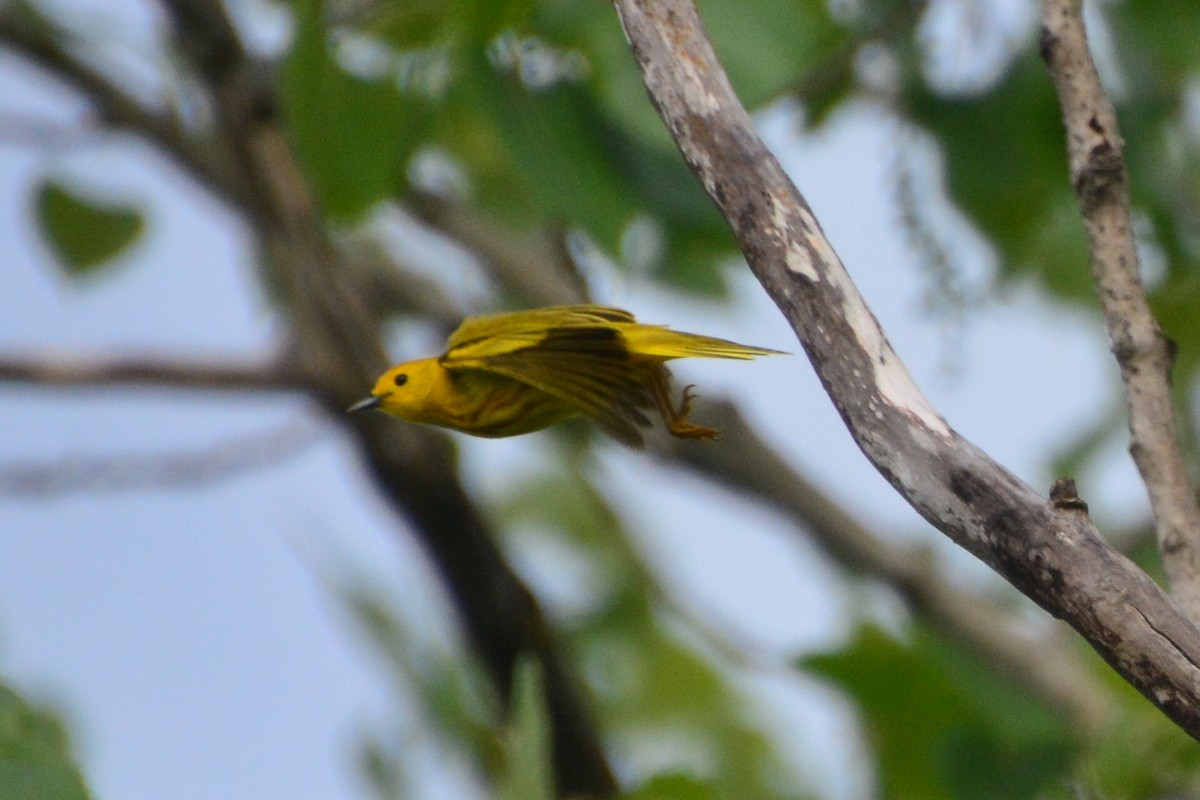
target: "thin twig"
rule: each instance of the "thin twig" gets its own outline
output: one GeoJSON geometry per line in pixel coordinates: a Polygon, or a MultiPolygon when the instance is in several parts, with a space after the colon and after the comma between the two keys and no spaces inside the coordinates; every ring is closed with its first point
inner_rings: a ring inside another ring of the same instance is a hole
{"type": "Polygon", "coordinates": [[[506,229],[451,200],[421,192],[414,195],[407,207],[419,220],[470,249],[486,262],[492,275],[502,284],[538,305],[557,305],[586,301],[587,286],[566,251],[564,231],[544,231],[532,236],[506,229]]]}
{"type": "Polygon", "coordinates": [[[74,454],[51,461],[40,461],[0,463],[0,496],[41,500],[79,492],[103,492],[201,488],[240,476],[247,472],[274,466],[301,453],[328,433],[311,419],[302,419],[265,432],[236,437],[197,449],[163,452],[90,456],[74,454]]]}
{"type": "Polygon", "coordinates": [[[1142,285],[1132,222],[1128,178],[1115,111],[1101,83],[1089,50],[1082,13],[1082,0],[1043,0],[1041,51],[1058,94],[1067,135],[1070,174],[1089,236],[1092,270],[1105,317],[1109,338],[1125,384],[1131,436],[1130,450],[1148,492],[1164,568],[1175,596],[1193,620],[1200,621],[1200,510],[1178,437],[1170,381],[1175,346],[1163,333],[1152,313],[1142,285]]]}
{"type": "Polygon", "coordinates": [[[85,122],[81,123],[65,123],[61,121],[9,113],[5,113],[0,119],[0,144],[34,149],[45,152],[66,150],[94,143],[107,132],[85,122]]]}

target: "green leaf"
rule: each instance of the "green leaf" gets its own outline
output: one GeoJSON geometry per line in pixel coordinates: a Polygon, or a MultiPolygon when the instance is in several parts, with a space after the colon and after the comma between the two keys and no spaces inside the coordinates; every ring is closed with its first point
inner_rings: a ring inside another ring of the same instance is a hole
{"type": "Polygon", "coordinates": [[[375,4],[373,16],[365,21],[365,29],[400,48],[419,48],[429,46],[437,41],[453,19],[454,3],[447,0],[405,0],[407,1],[375,4]]]}
{"type": "MultiPolygon", "coordinates": [[[[665,248],[660,261],[654,265],[655,277],[688,291],[721,296],[726,288],[721,268],[737,253],[729,228],[683,161],[651,103],[619,26],[613,24],[611,10],[603,5],[544,0],[531,23],[538,33],[557,46],[584,54],[590,67],[588,79],[582,87],[589,102],[587,128],[599,132],[598,144],[608,168],[621,177],[621,189],[629,196],[628,209],[607,231],[620,233],[635,215],[648,216],[663,227],[665,248]]],[[[850,33],[834,21],[824,0],[758,0],[744,3],[702,2],[700,12],[744,104],[753,109],[793,92],[810,72],[822,70],[832,55],[847,46],[850,33]]],[[[814,93],[815,100],[832,102],[830,96],[844,97],[848,82],[814,93]]],[[[612,253],[612,241],[603,229],[587,228],[612,253]]]]}
{"type": "Polygon", "coordinates": [[[623,800],[717,800],[717,794],[707,785],[688,775],[676,773],[656,776],[631,793],[623,796],[623,800]]]}
{"type": "Polygon", "coordinates": [[[288,121],[298,157],[325,211],[335,218],[354,219],[394,192],[404,180],[407,163],[419,143],[426,123],[427,101],[414,93],[402,93],[394,77],[387,71],[374,78],[349,73],[334,57],[323,17],[324,4],[319,0],[306,0],[299,4],[295,41],[284,68],[281,82],[288,121]]]}
{"type": "Polygon", "coordinates": [[[598,105],[593,85],[565,83],[533,91],[512,73],[496,71],[477,53],[471,56],[438,118],[440,140],[471,175],[475,199],[488,215],[520,231],[547,224],[582,228],[609,254],[616,254],[628,226],[639,217],[650,216],[664,227],[665,249],[657,266],[662,274],[691,289],[723,290],[717,264],[734,251],[732,238],[725,223],[673,147],[667,151],[625,129],[598,105]]]}
{"type": "Polygon", "coordinates": [[[824,62],[849,41],[849,32],[835,21],[825,0],[755,0],[751,2],[729,2],[725,0],[700,0],[697,4],[716,51],[724,64],[741,101],[748,109],[755,110],[787,93],[808,72],[824,62]]]}
{"type": "Polygon", "coordinates": [[[657,148],[662,153],[670,153],[678,157],[678,152],[665,126],[650,101],[636,63],[619,25],[614,24],[611,8],[599,3],[580,4],[569,0],[547,0],[540,4],[533,24],[536,31],[559,47],[577,50],[585,55],[590,66],[588,84],[603,115],[611,121],[612,126],[657,148]]]}
{"type": "Polygon", "coordinates": [[[870,741],[877,754],[883,795],[893,800],[1018,800],[1035,797],[1069,776],[1073,746],[1063,722],[1013,684],[1000,677],[971,653],[941,638],[931,629],[916,627],[911,645],[905,645],[869,625],[843,651],[806,658],[804,667],[835,682],[859,704],[870,741]]]}
{"type": "Polygon", "coordinates": [[[102,202],[79,193],[58,182],[46,180],[36,190],[37,215],[46,241],[68,274],[75,276],[86,274],[116,257],[129,246],[143,231],[145,224],[142,214],[134,207],[102,202]]]}
{"type": "Polygon", "coordinates": [[[1200,31],[1200,5],[1192,0],[1125,0],[1125,2],[1098,7],[1111,17],[1111,30],[1116,42],[1114,49],[1122,70],[1138,83],[1152,82],[1170,85],[1175,92],[1182,83],[1193,79],[1200,66],[1200,36],[1180,35],[1182,31],[1200,31]]]}
{"type": "Polygon", "coordinates": [[[7,800],[89,800],[90,795],[76,766],[69,755],[65,733],[60,722],[47,712],[33,708],[7,687],[0,683],[0,798],[7,800]]]}
{"type": "Polygon", "coordinates": [[[506,731],[505,766],[499,779],[498,794],[500,800],[554,800],[554,783],[550,747],[550,727],[545,701],[542,676],[538,663],[528,656],[522,656],[515,666],[511,721],[506,731]]]}
{"type": "Polygon", "coordinates": [[[622,181],[605,139],[609,131],[599,124],[585,88],[564,83],[533,92],[514,74],[495,71],[479,51],[471,51],[455,101],[464,112],[465,119],[452,121],[454,129],[445,131],[456,142],[455,153],[473,168],[481,200],[495,213],[523,226],[548,221],[582,227],[610,252],[615,251],[622,231],[640,209],[622,181]]]}
{"type": "Polygon", "coordinates": [[[1193,739],[1140,694],[1114,670],[1103,670],[1098,676],[1108,684],[1111,721],[1097,741],[1091,742],[1077,766],[1077,791],[1072,797],[1102,798],[1194,798],[1200,791],[1200,750],[1193,739]]]}

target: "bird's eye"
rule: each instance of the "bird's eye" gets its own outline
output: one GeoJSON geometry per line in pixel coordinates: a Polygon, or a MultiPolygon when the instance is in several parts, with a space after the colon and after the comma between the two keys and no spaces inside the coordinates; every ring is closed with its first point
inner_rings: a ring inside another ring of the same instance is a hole
{"type": "Polygon", "coordinates": [[[405,385],[408,379],[408,375],[404,373],[400,373],[395,376],[393,380],[395,385],[399,387],[405,385]]]}

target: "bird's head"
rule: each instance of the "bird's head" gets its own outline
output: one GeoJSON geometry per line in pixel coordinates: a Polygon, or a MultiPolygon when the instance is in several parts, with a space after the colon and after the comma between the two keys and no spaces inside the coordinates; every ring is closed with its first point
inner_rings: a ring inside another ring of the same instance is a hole
{"type": "Polygon", "coordinates": [[[422,422],[429,405],[438,403],[436,393],[445,377],[445,371],[434,357],[397,365],[383,373],[377,381],[371,395],[350,407],[347,412],[355,412],[372,409],[377,409],[401,418],[422,422]]]}

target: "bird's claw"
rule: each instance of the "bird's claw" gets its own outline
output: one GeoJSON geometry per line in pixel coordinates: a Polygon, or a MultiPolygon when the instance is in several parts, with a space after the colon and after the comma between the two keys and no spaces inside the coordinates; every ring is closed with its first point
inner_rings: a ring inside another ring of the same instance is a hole
{"type": "Polygon", "coordinates": [[[689,385],[684,388],[680,405],[668,427],[671,434],[677,437],[705,441],[717,438],[719,434],[717,430],[692,423],[686,419],[697,396],[693,393],[694,385],[689,385]]]}

